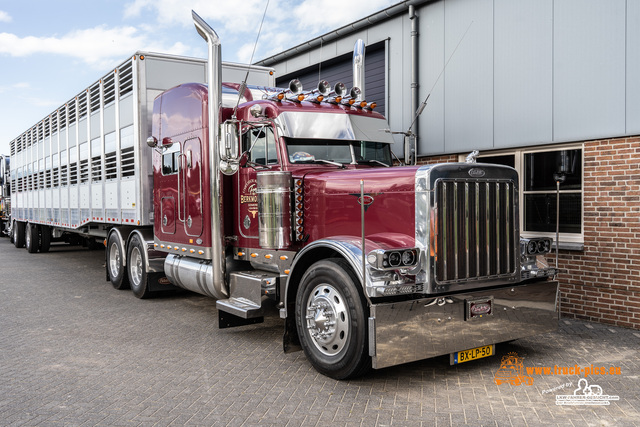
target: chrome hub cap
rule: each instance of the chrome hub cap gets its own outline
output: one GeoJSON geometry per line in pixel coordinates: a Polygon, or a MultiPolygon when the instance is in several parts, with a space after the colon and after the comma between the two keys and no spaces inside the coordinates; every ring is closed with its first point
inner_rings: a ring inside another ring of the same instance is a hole
{"type": "Polygon", "coordinates": [[[117,245],[114,241],[110,247],[109,254],[109,264],[110,274],[112,278],[117,277],[119,272],[120,266],[120,253],[118,249],[117,245]]]}
{"type": "Polygon", "coordinates": [[[140,285],[142,281],[142,257],[140,251],[137,247],[133,247],[131,254],[130,264],[131,280],[136,287],[140,285]]]}
{"type": "Polygon", "coordinates": [[[325,355],[330,356],[336,355],[344,348],[348,341],[350,321],[348,310],[343,297],[334,287],[328,284],[322,284],[315,287],[309,296],[306,307],[306,326],[313,343],[318,350],[325,355]]]}

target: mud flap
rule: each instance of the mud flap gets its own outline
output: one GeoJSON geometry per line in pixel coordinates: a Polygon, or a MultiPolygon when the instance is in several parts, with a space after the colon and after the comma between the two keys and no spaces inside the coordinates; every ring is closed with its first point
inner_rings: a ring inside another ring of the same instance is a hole
{"type": "Polygon", "coordinates": [[[223,311],[218,309],[219,319],[219,329],[224,329],[234,327],[250,325],[264,322],[264,316],[256,317],[245,319],[223,311]]]}

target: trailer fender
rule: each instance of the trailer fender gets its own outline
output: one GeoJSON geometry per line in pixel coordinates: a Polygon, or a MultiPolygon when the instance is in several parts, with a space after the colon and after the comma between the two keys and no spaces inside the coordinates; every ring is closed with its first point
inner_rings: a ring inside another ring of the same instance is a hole
{"type": "MultiPolygon", "coordinates": [[[[111,279],[109,265],[109,247],[108,242],[112,239],[116,239],[123,253],[121,259],[122,263],[122,267],[126,270],[127,261],[126,259],[127,247],[126,243],[129,236],[133,228],[125,227],[113,227],[109,232],[105,241],[105,275],[106,281],[112,281],[111,279]]],[[[128,286],[122,288],[127,288],[128,286]]],[[[116,288],[121,289],[121,287],[116,288]]]]}
{"type": "Polygon", "coordinates": [[[139,236],[140,240],[146,244],[147,249],[142,255],[144,260],[146,272],[149,273],[164,273],[164,262],[167,254],[166,253],[155,250],[153,229],[134,229],[129,235],[127,239],[127,249],[134,235],[139,236]]]}

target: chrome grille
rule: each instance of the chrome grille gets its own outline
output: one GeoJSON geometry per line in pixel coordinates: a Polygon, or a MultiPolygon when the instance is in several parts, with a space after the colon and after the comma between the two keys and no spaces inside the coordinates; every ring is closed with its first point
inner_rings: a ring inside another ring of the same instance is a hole
{"type": "Polygon", "coordinates": [[[436,183],[436,200],[437,204],[435,277],[439,284],[470,281],[477,281],[509,277],[516,274],[518,248],[516,206],[517,192],[513,181],[471,179],[438,179],[436,183]]]}

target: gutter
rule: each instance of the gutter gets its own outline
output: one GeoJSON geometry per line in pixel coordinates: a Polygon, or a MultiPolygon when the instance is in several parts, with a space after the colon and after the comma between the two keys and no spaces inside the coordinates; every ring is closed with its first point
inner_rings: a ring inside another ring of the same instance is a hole
{"type": "Polygon", "coordinates": [[[395,5],[364,18],[296,46],[285,51],[264,59],[258,61],[253,65],[271,66],[287,59],[304,53],[310,50],[354,32],[391,18],[402,13],[405,13],[409,6],[420,6],[437,0],[405,0],[395,5]]]}

